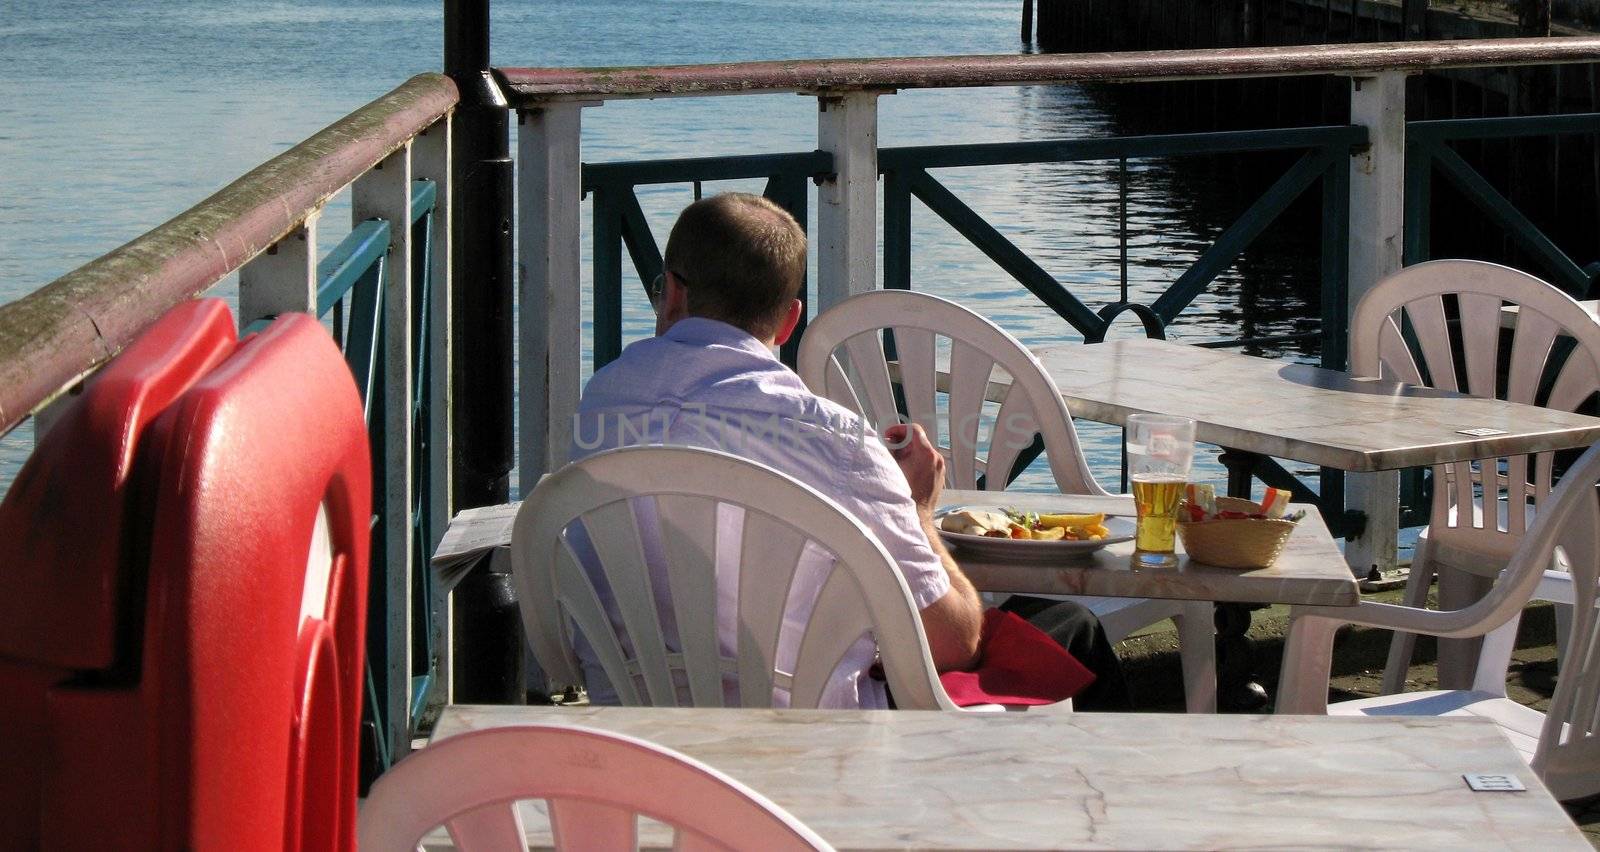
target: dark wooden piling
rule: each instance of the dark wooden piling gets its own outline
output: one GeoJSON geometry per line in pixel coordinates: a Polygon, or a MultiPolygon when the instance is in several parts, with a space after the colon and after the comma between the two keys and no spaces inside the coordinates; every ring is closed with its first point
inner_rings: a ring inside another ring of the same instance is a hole
{"type": "MultiPolygon", "coordinates": [[[[1556,179],[1555,161],[1559,152],[1550,138],[1515,138],[1508,141],[1508,197],[1518,209],[1538,219],[1547,220],[1557,216],[1560,187],[1556,179]]],[[[1557,112],[1561,109],[1555,94],[1559,72],[1530,68],[1512,70],[1507,114],[1512,115],[1557,112]]],[[[1552,0],[1513,0],[1513,7],[1517,13],[1519,34],[1529,37],[1550,36],[1552,27],[1552,0]]]]}
{"type": "MultiPolygon", "coordinates": [[[[1041,0],[1036,40],[1042,50],[1081,53],[1105,51],[1238,48],[1390,42],[1417,43],[1552,35],[1551,0],[1506,0],[1517,16],[1516,22],[1476,17],[1450,4],[1403,0],[1399,4],[1348,0],[1052,0],[1066,10],[1060,18],[1041,14],[1047,0],[1041,0]]],[[[1276,80],[1269,82],[1184,82],[1114,91],[1109,99],[1136,120],[1131,126],[1150,132],[1181,132],[1291,124],[1340,123],[1348,119],[1347,82],[1332,77],[1319,81],[1276,80]],[[1146,126],[1136,119],[1143,114],[1156,117],[1157,124],[1146,126]]],[[[1591,135],[1468,142],[1455,147],[1523,213],[1560,244],[1586,252],[1594,235],[1587,218],[1600,206],[1600,140],[1591,135]]],[[[1407,82],[1408,120],[1553,114],[1590,110],[1590,66],[1474,68],[1416,75],[1407,82]]],[[[1514,265],[1529,265],[1500,233],[1486,233],[1482,221],[1469,221],[1468,206],[1446,189],[1435,202],[1436,215],[1465,220],[1433,231],[1438,252],[1469,253],[1504,243],[1506,250],[1489,259],[1514,265]]],[[[1560,35],[1580,34],[1568,27],[1560,35]]]]}
{"type": "Polygon", "coordinates": [[[1428,0],[1402,0],[1402,17],[1404,28],[1404,36],[1406,40],[1421,40],[1427,38],[1427,23],[1428,0]]]}

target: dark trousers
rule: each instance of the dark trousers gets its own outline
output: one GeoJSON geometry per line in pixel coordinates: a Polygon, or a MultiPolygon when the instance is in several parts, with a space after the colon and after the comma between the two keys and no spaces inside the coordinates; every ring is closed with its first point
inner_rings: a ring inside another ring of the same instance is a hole
{"type": "Polygon", "coordinates": [[[1046,633],[1095,675],[1096,681],[1073,697],[1073,710],[1096,711],[1127,711],[1133,709],[1120,663],[1098,619],[1086,608],[1074,602],[1016,595],[1007,599],[999,608],[1018,615],[1046,633]]]}

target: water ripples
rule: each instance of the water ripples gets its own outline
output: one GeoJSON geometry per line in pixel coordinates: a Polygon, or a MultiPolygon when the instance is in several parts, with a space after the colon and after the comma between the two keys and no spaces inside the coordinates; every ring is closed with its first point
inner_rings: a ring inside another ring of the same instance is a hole
{"type": "MultiPolygon", "coordinates": [[[[8,22],[0,25],[0,88],[28,94],[26,102],[0,101],[0,290],[0,300],[15,299],[173,215],[410,75],[439,67],[439,0],[303,0],[242,6],[225,0],[159,0],[128,6],[79,0],[12,0],[8,22]]],[[[494,57],[505,65],[614,65],[811,57],[1016,52],[1016,7],[1012,0],[851,0],[677,0],[565,0],[542,4],[497,4],[494,57]]],[[[1119,299],[1118,172],[1116,161],[937,170],[934,176],[1094,309],[1119,299]]],[[[583,159],[593,162],[813,149],[816,131],[815,101],[793,95],[612,102],[584,113],[583,159]]],[[[1091,93],[1072,86],[902,92],[879,99],[881,146],[998,142],[1117,135],[1118,119],[1091,93]]],[[[1148,303],[1174,281],[1251,200],[1237,170],[1175,167],[1168,159],[1128,164],[1128,287],[1131,300],[1148,303]]],[[[1315,291],[1315,221],[1275,227],[1172,326],[1172,337],[1194,341],[1305,329],[1315,291]]],[[[913,287],[968,303],[1032,346],[1078,341],[1075,331],[916,200],[913,204],[913,287]]],[[[691,194],[688,186],[640,187],[640,203],[659,241],[691,194]]],[[[1087,423],[1081,427],[1098,474],[1115,484],[1118,430],[1087,423]]],[[[654,322],[630,267],[625,270],[624,340],[651,334],[654,322]]],[[[32,442],[25,427],[0,440],[0,488],[10,480],[32,442]]],[[[325,251],[348,229],[348,206],[341,200],[324,213],[320,240],[325,251]]],[[[588,290],[590,203],[583,206],[586,331],[592,304],[588,290]]],[[[1036,465],[1024,485],[1047,488],[1047,475],[1036,465]]],[[[704,188],[760,190],[760,182],[729,182],[704,188]]],[[[1300,352],[1268,349],[1262,353],[1305,359],[1300,352]]]]}

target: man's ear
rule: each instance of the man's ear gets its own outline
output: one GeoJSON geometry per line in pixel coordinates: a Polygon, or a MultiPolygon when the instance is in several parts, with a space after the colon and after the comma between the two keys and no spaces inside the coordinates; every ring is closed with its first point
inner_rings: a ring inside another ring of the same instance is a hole
{"type": "Polygon", "coordinates": [[[657,336],[663,334],[674,324],[688,315],[687,298],[687,290],[675,275],[667,272],[657,315],[656,332],[657,336]]]}
{"type": "Polygon", "coordinates": [[[664,286],[665,291],[663,295],[666,307],[666,312],[678,319],[687,314],[688,310],[687,303],[688,291],[676,274],[668,272],[664,286]]]}
{"type": "Polygon", "coordinates": [[[804,303],[798,299],[793,299],[790,303],[784,318],[778,328],[774,337],[774,345],[781,346],[788,341],[804,313],[804,303]]]}

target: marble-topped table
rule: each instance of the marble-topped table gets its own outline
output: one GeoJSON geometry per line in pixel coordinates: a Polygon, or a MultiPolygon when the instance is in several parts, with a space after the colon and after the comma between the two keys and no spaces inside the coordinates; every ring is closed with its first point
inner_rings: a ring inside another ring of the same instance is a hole
{"type": "MultiPolygon", "coordinates": [[[[1247,497],[1252,471],[1272,458],[1284,458],[1352,472],[1373,472],[1585,446],[1600,440],[1600,418],[1384,380],[1355,377],[1339,371],[1154,339],[1126,339],[1091,345],[1061,345],[1033,350],[1055,382],[1070,412],[1077,417],[1121,426],[1132,413],[1150,412],[1184,416],[1196,420],[1196,440],[1225,448],[1221,461],[1229,468],[1229,493],[1247,497]],[[1463,434],[1463,430],[1488,430],[1488,434],[1463,434]]],[[[1340,515],[1344,506],[1322,505],[1342,534],[1362,530],[1343,556],[1350,570],[1363,577],[1394,561],[1397,498],[1392,482],[1368,482],[1364,509],[1384,511],[1385,516],[1340,515]]],[[[1229,705],[1249,706],[1259,687],[1228,684],[1229,705]]],[[[1008,381],[997,371],[986,392],[989,400],[1003,399],[1008,381]]],[[[1241,630],[1231,628],[1224,636],[1230,639],[1241,630]]],[[[1248,616],[1228,624],[1248,625],[1248,616]]]]}
{"type": "Polygon", "coordinates": [[[1238,450],[1356,472],[1381,471],[1585,446],[1600,440],[1600,418],[1377,379],[1358,378],[1338,371],[1160,340],[1130,339],[1097,344],[1043,347],[1034,351],[1056,382],[1073,416],[1119,425],[1132,413],[1155,412],[1194,418],[1198,441],[1238,450]],[[1467,429],[1493,429],[1499,434],[1481,436],[1461,434],[1467,429]]]}
{"type": "MultiPolygon", "coordinates": [[[[1307,510],[1273,567],[1245,570],[1220,568],[1191,560],[1179,545],[1179,565],[1173,569],[1132,566],[1133,542],[1110,545],[1091,554],[1054,562],[1016,562],[977,557],[955,547],[951,552],[969,579],[980,591],[1010,593],[1155,598],[1219,602],[1341,606],[1355,606],[1359,601],[1359,588],[1315,506],[1295,504],[1290,508],[1307,510]]],[[[1010,506],[1033,511],[1101,512],[1132,517],[1136,514],[1131,496],[1074,496],[946,489],[940,501],[944,506],[1010,506]]]]}
{"type": "MultiPolygon", "coordinates": [[[[674,748],[726,772],[784,807],[839,849],[1052,849],[1387,848],[1588,850],[1584,837],[1490,720],[1475,718],[1408,719],[1298,716],[1217,716],[1030,712],[1001,714],[897,711],[498,707],[453,705],[445,709],[432,738],[435,742],[473,729],[533,723],[577,725],[626,733],[674,748]],[[1463,781],[1463,773],[1511,774],[1527,788],[1524,792],[1473,792],[1463,781]]],[[[529,840],[536,847],[550,843],[540,803],[524,803],[529,840]]],[[[529,771],[561,772],[560,766],[538,766],[529,771]]],[[[664,839],[643,835],[644,846],[664,839]]]]}
{"type": "MultiPolygon", "coordinates": [[[[1501,324],[1503,328],[1514,328],[1516,324],[1516,319],[1520,311],[1519,305],[1502,305],[1501,324]]],[[[1600,300],[1580,300],[1579,304],[1588,314],[1600,320],[1600,300]]]]}

